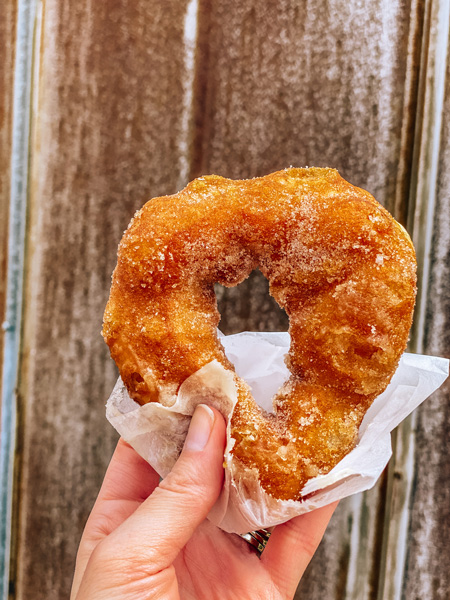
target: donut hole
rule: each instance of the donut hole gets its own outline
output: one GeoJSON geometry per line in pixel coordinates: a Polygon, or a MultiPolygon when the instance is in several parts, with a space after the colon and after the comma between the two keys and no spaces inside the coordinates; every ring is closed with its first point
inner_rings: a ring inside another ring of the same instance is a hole
{"type": "Polygon", "coordinates": [[[289,327],[289,319],[286,313],[269,293],[269,283],[259,269],[254,269],[246,280],[234,287],[226,287],[216,282],[214,288],[216,293],[218,308],[221,317],[219,328],[226,336],[244,331],[287,331],[289,327]]]}

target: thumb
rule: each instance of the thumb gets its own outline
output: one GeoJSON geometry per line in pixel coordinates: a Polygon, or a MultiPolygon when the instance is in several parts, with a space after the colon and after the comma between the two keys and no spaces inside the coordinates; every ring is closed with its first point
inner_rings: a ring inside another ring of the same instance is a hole
{"type": "Polygon", "coordinates": [[[135,557],[139,564],[144,564],[147,572],[157,572],[171,565],[180,551],[188,541],[196,529],[206,517],[221,492],[223,480],[223,462],[225,439],[225,423],[221,413],[202,404],[197,406],[193,416],[183,450],[171,473],[164,479],[150,497],[146,499],[130,518],[126,521],[109,537],[115,548],[121,548],[121,554],[133,563],[135,557]]]}

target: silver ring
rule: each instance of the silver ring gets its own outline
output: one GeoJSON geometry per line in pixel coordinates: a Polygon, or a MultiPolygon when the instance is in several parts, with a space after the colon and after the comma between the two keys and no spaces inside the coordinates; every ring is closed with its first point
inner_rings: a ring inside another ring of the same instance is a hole
{"type": "Polygon", "coordinates": [[[253,547],[256,551],[259,557],[260,557],[266,546],[272,532],[267,530],[263,529],[256,531],[250,532],[243,534],[239,534],[241,538],[242,538],[253,547]]]}

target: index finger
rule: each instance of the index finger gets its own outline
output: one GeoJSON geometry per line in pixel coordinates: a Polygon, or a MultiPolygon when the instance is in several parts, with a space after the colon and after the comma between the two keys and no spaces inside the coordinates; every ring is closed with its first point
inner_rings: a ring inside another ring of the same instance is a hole
{"type": "Polygon", "coordinates": [[[159,476],[153,468],[128,444],[124,440],[120,439],[107,470],[102,486],[86,526],[87,534],[90,528],[100,530],[104,535],[108,535],[133,513],[140,504],[152,493],[159,483],[159,476]]]}
{"type": "Polygon", "coordinates": [[[88,561],[96,545],[126,520],[154,490],[159,482],[159,476],[149,464],[130,446],[122,439],[120,439],[107,470],[102,486],[86,525],[78,551],[71,598],[75,597],[88,561]]]}

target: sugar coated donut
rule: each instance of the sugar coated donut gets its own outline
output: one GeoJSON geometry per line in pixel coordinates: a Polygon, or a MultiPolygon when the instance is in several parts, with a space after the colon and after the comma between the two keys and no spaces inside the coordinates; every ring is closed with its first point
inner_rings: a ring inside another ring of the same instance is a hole
{"type": "Polygon", "coordinates": [[[235,181],[214,175],[198,178],[177,194],[153,199],[137,212],[120,242],[117,266],[113,274],[111,293],[105,312],[103,334],[131,397],[141,404],[149,402],[172,403],[182,381],[214,359],[233,372],[215,331],[220,320],[213,287],[215,282],[235,287],[258,266],[270,282],[270,293],[289,315],[291,344],[286,360],[291,376],[273,399],[274,414],[266,414],[257,406],[246,383],[235,375],[239,399],[231,418],[232,454],[244,467],[256,473],[263,490],[278,499],[299,499],[306,480],[327,472],[354,447],[361,420],[374,398],[386,388],[405,348],[412,318],[416,287],[416,266],[413,245],[404,228],[367,192],[348,184],[334,169],[290,168],[256,179],[235,181]]]}

